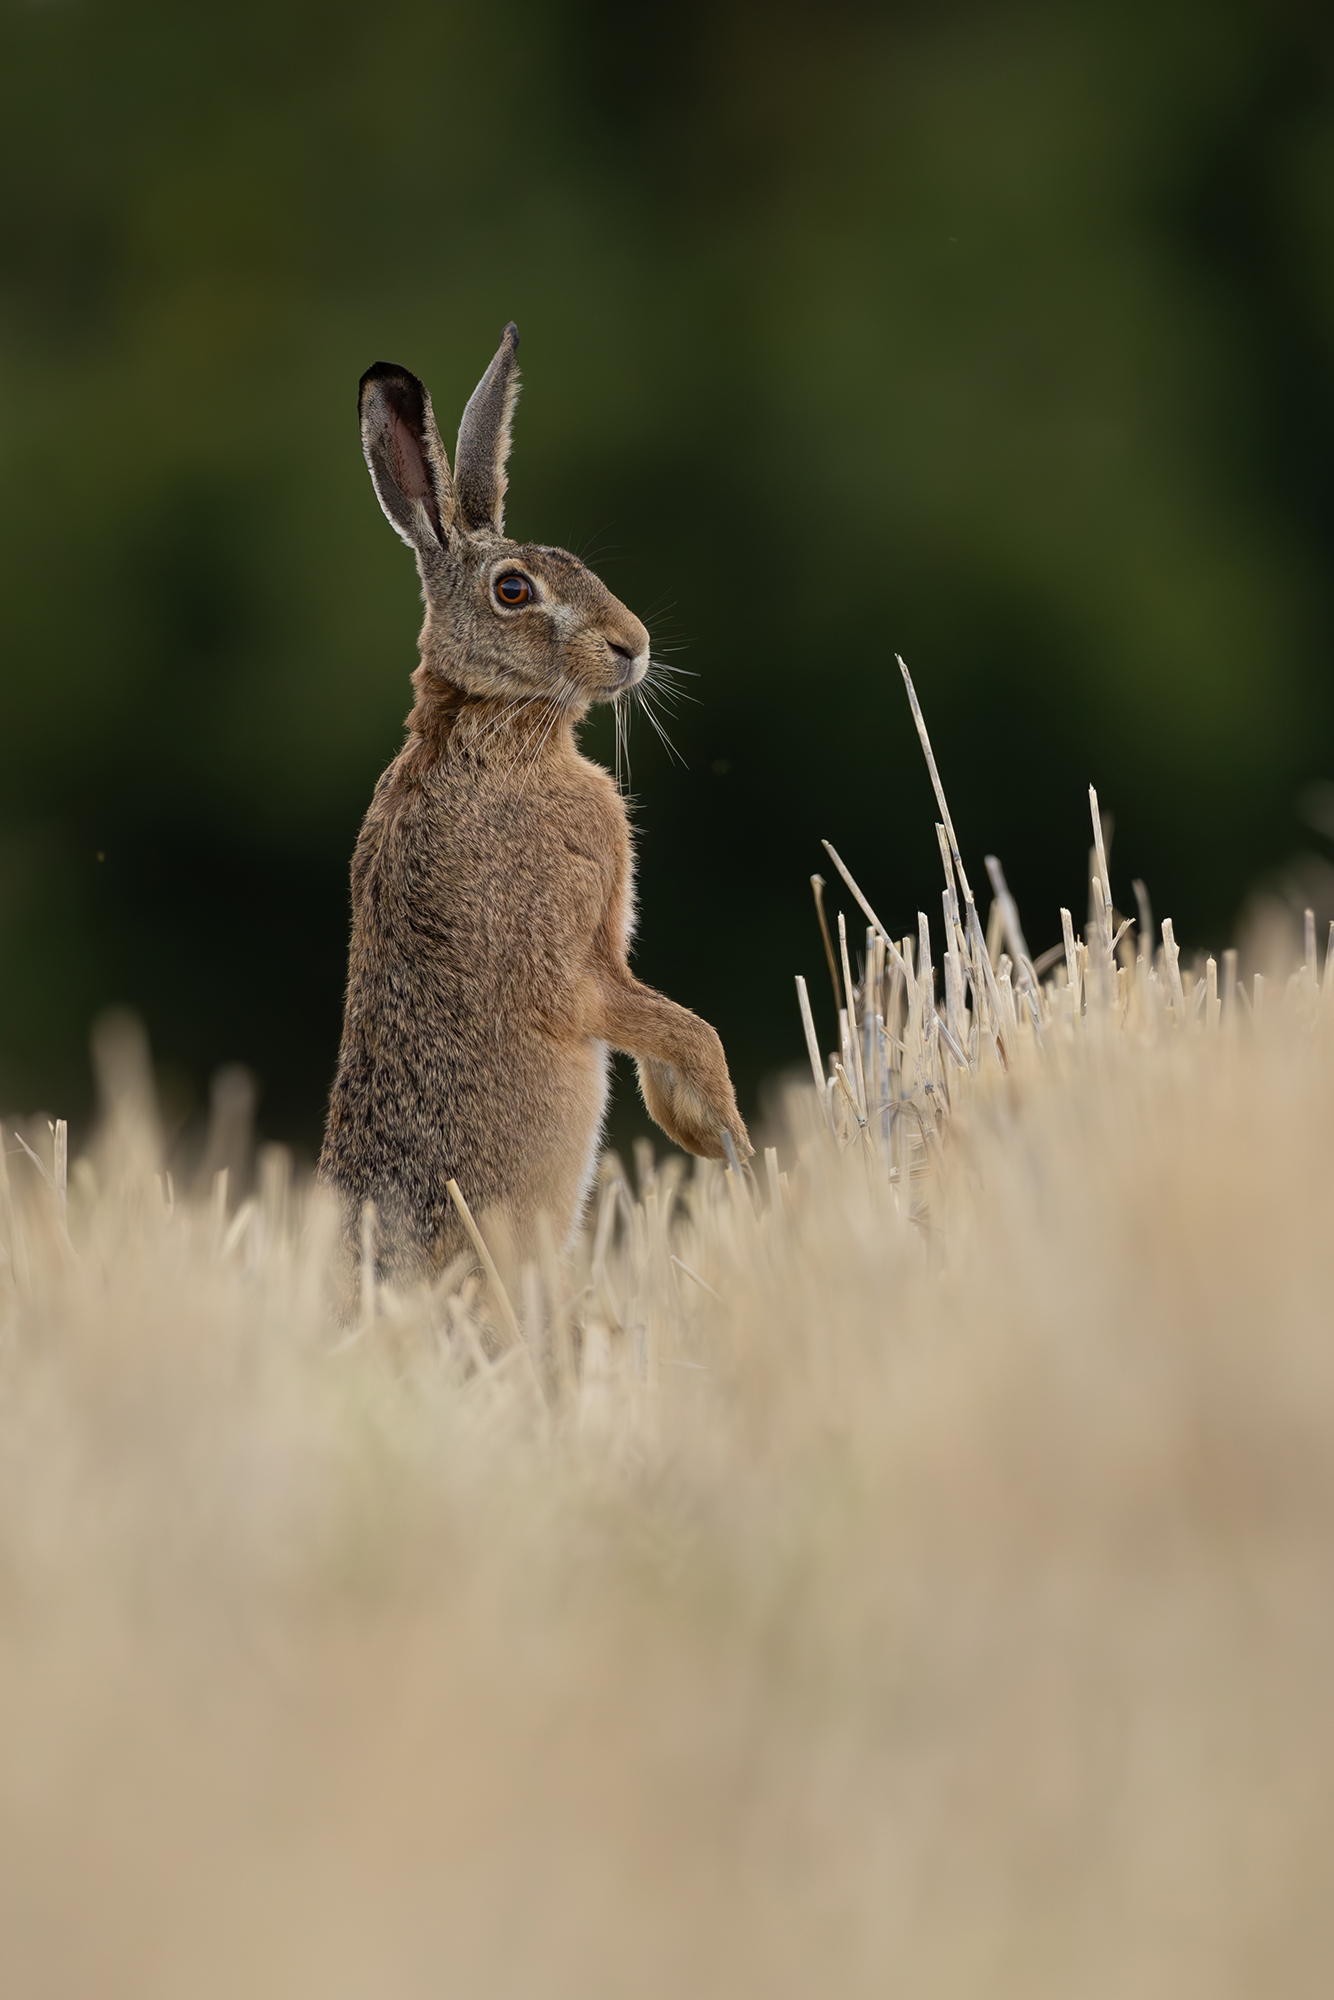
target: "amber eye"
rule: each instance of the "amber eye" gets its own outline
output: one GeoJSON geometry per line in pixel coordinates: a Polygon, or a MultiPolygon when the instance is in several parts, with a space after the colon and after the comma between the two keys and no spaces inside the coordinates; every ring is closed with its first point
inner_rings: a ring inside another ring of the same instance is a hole
{"type": "Polygon", "coordinates": [[[532,600],[533,590],[528,580],[522,575],[511,573],[501,576],[495,583],[494,588],[496,597],[501,604],[509,608],[521,606],[532,600]]]}

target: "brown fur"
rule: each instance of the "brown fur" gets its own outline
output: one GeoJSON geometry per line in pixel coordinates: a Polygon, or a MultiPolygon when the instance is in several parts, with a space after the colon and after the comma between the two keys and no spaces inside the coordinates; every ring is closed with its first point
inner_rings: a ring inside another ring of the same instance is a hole
{"type": "Polygon", "coordinates": [[[633,914],[631,845],[624,802],[608,773],[579,754],[573,732],[593,701],[612,699],[647,671],[649,640],[645,627],[571,554],[503,537],[504,467],[517,380],[512,326],[465,414],[452,475],[423,386],[405,370],[378,363],[362,380],[361,409],[365,453],[385,515],[416,552],[427,606],[406,745],[378,783],[352,864],[353,919],[344,1031],[320,1168],[346,1200],[350,1225],[368,1199],[377,1205],[380,1267],[401,1280],[430,1275],[463,1243],[446,1184],[454,1177],[475,1211],[502,1210],[521,1242],[543,1212],[561,1241],[576,1227],[596,1163],[607,1096],[608,1047],[636,1056],[646,1107],[671,1138],[692,1152],[721,1159],[727,1133],[743,1159],[751,1152],[716,1032],[698,1017],[635,980],[626,961],[633,914]],[[509,609],[495,595],[496,582],[511,574],[530,583],[534,601],[509,609]]]}

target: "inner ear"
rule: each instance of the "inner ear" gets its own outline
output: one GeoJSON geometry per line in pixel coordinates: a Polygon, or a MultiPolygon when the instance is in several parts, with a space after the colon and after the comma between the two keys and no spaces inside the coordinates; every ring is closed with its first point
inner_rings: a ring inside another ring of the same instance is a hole
{"type": "Polygon", "coordinates": [[[405,498],[421,501],[424,505],[437,539],[443,544],[445,536],[441,521],[434,485],[429,473],[422,441],[423,410],[410,410],[402,406],[411,399],[406,384],[394,383],[389,390],[388,398],[395,478],[405,498]]]}
{"type": "Polygon", "coordinates": [[[455,509],[453,481],[425,387],[415,375],[394,363],[376,362],[362,378],[358,399],[363,449],[381,507],[397,533],[423,558],[447,544],[455,509]]]}

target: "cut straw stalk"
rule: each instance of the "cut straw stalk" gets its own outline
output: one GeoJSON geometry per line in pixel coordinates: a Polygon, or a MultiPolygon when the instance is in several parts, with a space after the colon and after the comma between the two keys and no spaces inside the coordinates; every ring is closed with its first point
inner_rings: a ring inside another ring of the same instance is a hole
{"type": "Polygon", "coordinates": [[[882,1061],[882,1021],[881,1008],[886,958],[883,942],[873,928],[868,928],[865,934],[867,975],[863,984],[861,1025],[863,1068],[867,1079],[868,1103],[874,1108],[881,1106],[887,1097],[887,1080],[882,1061]]]}
{"type": "Polygon", "coordinates": [[[902,956],[899,949],[874,911],[837,851],[828,840],[822,840],[823,845],[868,920],[884,941],[891,960],[902,964],[902,956]]]}
{"type": "Polygon", "coordinates": [[[1173,923],[1170,918],[1163,920],[1162,935],[1165,957],[1168,969],[1172,1003],[1178,1023],[1185,1022],[1185,999],[1179,967],[1179,949],[1174,938],[1173,923]]]}
{"type": "Polygon", "coordinates": [[[1104,946],[1110,956],[1112,949],[1112,903],[1102,825],[1096,788],[1090,783],[1089,798],[1097,866],[1097,877],[1094,884],[1098,922],[1104,946]]]}
{"type": "MultiPolygon", "coordinates": [[[[879,937],[897,979],[902,979],[911,1007],[916,996],[916,981],[911,962],[912,954],[912,940],[905,938],[902,949],[891,938],[841,857],[829,841],[824,839],[823,844],[846,884],[879,937]]],[[[840,1014],[841,1024],[847,1021],[847,1009],[840,1014]]]]}
{"type": "Polygon", "coordinates": [[[992,889],[1000,909],[1007,947],[1018,971],[1035,984],[1036,980],[1031,957],[1021,923],[1017,906],[1009,889],[999,857],[987,854],[984,859],[992,889]]]}
{"type": "Polygon", "coordinates": [[[924,719],[910,674],[901,656],[896,655],[909,701],[911,710],[947,836],[950,851],[966,903],[973,900],[945,796],[924,719]]]}
{"type": "Polygon", "coordinates": [[[820,929],[833,991],[836,1012],[844,1003],[836,961],[823,902],[824,878],[817,873],[812,875],[810,879],[820,929]]]}
{"type": "Polygon", "coordinates": [[[1081,1001],[1079,960],[1076,948],[1070,911],[1063,906],[1060,911],[1068,985],[1073,995],[1073,1007],[1075,1020],[1079,1018],[1081,1001]]]}
{"type": "Polygon", "coordinates": [[[845,1068],[851,1070],[852,1058],[849,1026],[847,1008],[842,1008],[839,1013],[839,1055],[845,1068]]]}
{"type": "Polygon", "coordinates": [[[896,655],[941,815],[965,904],[965,930],[975,961],[975,974],[980,973],[990,1011],[989,1028],[1002,1065],[1008,1067],[1008,1053],[1000,999],[994,972],[977,915],[975,902],[966,873],[924,719],[910,674],[902,657],[896,655]]]}
{"type": "Polygon", "coordinates": [[[447,1182],[447,1189],[468,1235],[483,1266],[499,1312],[511,1340],[517,1343],[522,1340],[522,1332],[513,1307],[489,1249],[456,1181],[452,1179],[447,1182]]]}
{"type": "Polygon", "coordinates": [[[817,1093],[823,1096],[826,1081],[805,980],[802,975],[797,975],[795,981],[799,1006],[811,1069],[817,1093]]]}
{"type": "Polygon", "coordinates": [[[670,1263],[680,1270],[702,1290],[720,1304],[724,1303],[719,1293],[685,1261],[673,1253],[670,1257],[670,1263]]]}
{"type": "Polygon", "coordinates": [[[994,966],[998,965],[1005,942],[1004,914],[997,899],[993,898],[984,934],[988,955],[994,966]]]}
{"type": "Polygon", "coordinates": [[[62,1227],[67,1220],[68,1163],[68,1127],[66,1119],[57,1119],[53,1131],[53,1179],[62,1227]]]}
{"type": "Polygon", "coordinates": [[[959,1069],[967,1070],[969,1066],[967,1056],[944,1019],[937,1013],[935,1017],[937,1031],[959,1069]]]}
{"type": "Polygon", "coordinates": [[[1137,930],[1138,956],[1143,957],[1147,967],[1151,969],[1155,953],[1153,938],[1154,930],[1151,905],[1146,885],[1141,879],[1136,878],[1132,885],[1137,907],[1137,930]]]}
{"type": "Polygon", "coordinates": [[[765,1147],[764,1152],[765,1165],[771,1212],[780,1225],[783,1217],[781,1179],[778,1166],[777,1148],[765,1147]]]}
{"type": "Polygon", "coordinates": [[[934,970],[931,954],[929,924],[925,913],[918,911],[918,950],[917,975],[920,1013],[918,1073],[923,1081],[930,1072],[929,1034],[931,1024],[934,1020],[934,970]]]}
{"type": "Polygon", "coordinates": [[[954,930],[951,906],[951,892],[947,889],[941,893],[946,942],[943,963],[946,1015],[952,1034],[959,1037],[962,1012],[962,984],[961,967],[954,930]]]}
{"type": "Polygon", "coordinates": [[[947,931],[959,926],[959,913],[951,852],[945,826],[938,821],[935,827],[946,886],[945,892],[948,902],[947,931]]]}
{"type": "Polygon", "coordinates": [[[841,911],[838,918],[840,960],[847,1003],[846,1014],[849,1038],[851,1045],[853,1068],[863,1120],[867,1111],[867,1094],[862,1059],[860,1030],[852,1015],[853,989],[847,945],[845,920],[841,911]]]}
{"type": "MultiPolygon", "coordinates": [[[[1222,961],[1222,986],[1220,994],[1220,1009],[1225,1011],[1228,1018],[1233,1016],[1237,1007],[1238,984],[1237,980],[1238,954],[1234,947],[1224,950],[1222,961]]],[[[1331,924],[1331,937],[1334,938],[1334,924],[1331,924]]]]}

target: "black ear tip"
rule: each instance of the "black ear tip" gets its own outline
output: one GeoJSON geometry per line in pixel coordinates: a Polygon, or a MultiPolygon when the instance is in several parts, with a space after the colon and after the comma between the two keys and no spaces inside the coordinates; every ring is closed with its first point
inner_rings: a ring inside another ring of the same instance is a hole
{"type": "Polygon", "coordinates": [[[519,343],[519,332],[516,324],[512,321],[506,324],[502,336],[502,342],[508,342],[513,350],[517,350],[519,343]]]}
{"type": "Polygon", "coordinates": [[[368,391],[376,385],[383,385],[391,403],[403,414],[410,413],[419,420],[425,404],[425,392],[418,378],[409,370],[399,364],[377,361],[362,376],[359,384],[358,405],[359,411],[363,408],[368,391]]]}

